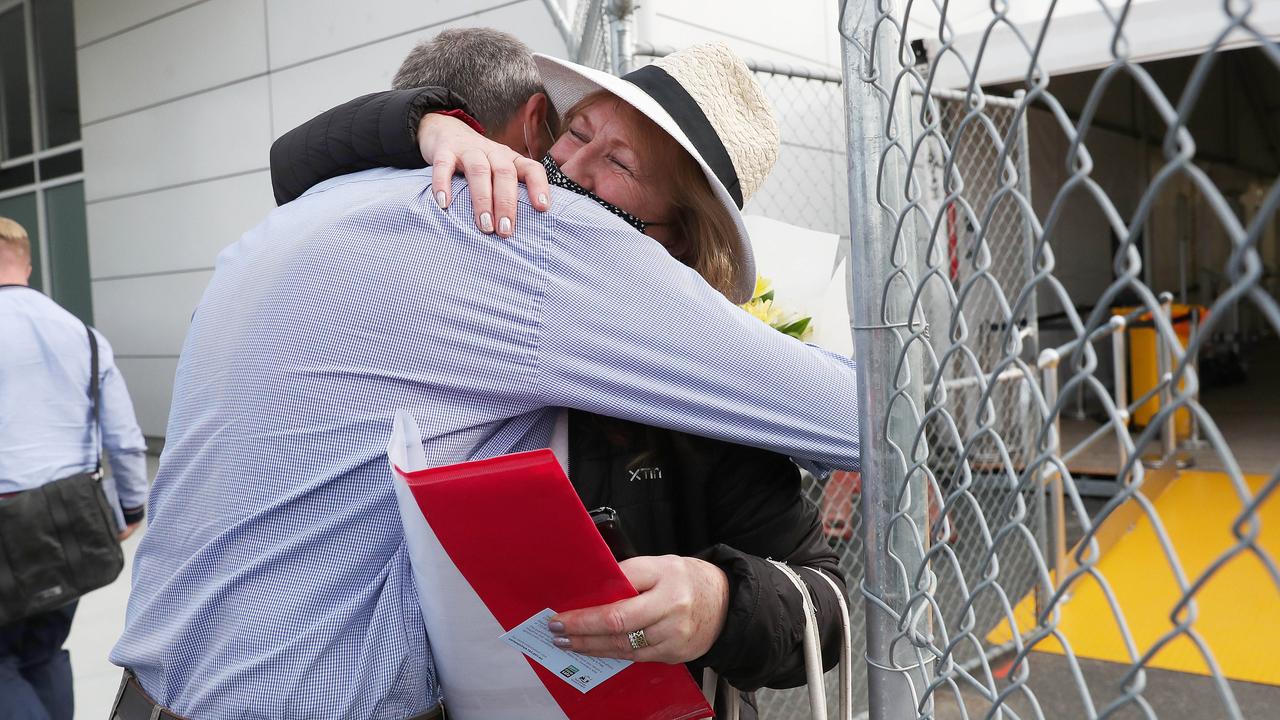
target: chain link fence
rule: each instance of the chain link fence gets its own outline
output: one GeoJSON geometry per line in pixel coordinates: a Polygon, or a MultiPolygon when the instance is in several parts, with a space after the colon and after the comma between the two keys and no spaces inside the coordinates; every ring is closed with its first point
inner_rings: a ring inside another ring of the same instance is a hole
{"type": "Polygon", "coordinates": [[[575,51],[575,61],[583,65],[610,72],[614,64],[612,58],[613,49],[611,41],[610,24],[608,9],[609,0],[579,0],[576,5],[572,24],[573,36],[578,39],[575,51]]]}
{"type": "Polygon", "coordinates": [[[1280,332],[1280,305],[1264,286],[1260,243],[1280,210],[1280,184],[1274,171],[1260,173],[1261,198],[1245,218],[1198,156],[1193,123],[1212,68],[1226,41],[1251,43],[1269,78],[1280,68],[1280,47],[1250,24],[1258,3],[1223,2],[1212,47],[1196,59],[1179,93],[1171,94],[1128,54],[1132,2],[1100,6],[1113,53],[1081,105],[1069,113],[1037,57],[1053,27],[1046,21],[1032,34],[1010,20],[1007,3],[990,3],[980,45],[963,45],[947,17],[947,4],[847,0],[841,7],[840,33],[844,41],[854,276],[851,310],[864,404],[864,465],[860,506],[866,557],[860,578],[866,617],[867,708],[870,718],[1274,717],[1280,657],[1272,628],[1280,601],[1277,544],[1261,521],[1276,512],[1280,471],[1274,451],[1263,462],[1269,475],[1246,475],[1214,417],[1201,402],[1195,360],[1219,324],[1247,305],[1271,338],[1280,332]],[[1169,300],[1150,286],[1152,251],[1144,230],[1157,224],[1162,193],[1176,181],[1190,184],[1224,239],[1220,286],[1203,317],[1194,311],[1189,332],[1169,300]],[[1094,124],[1109,86],[1122,76],[1161,128],[1149,141],[1145,125],[1137,139],[1149,161],[1121,167],[1138,188],[1133,203],[1116,200],[1093,174],[1121,156],[1104,157],[1106,136],[1094,124]],[[1102,289],[1084,302],[1062,272],[1083,242],[1073,221],[1083,196],[1113,237],[1112,251],[1087,260],[1102,289]],[[977,76],[992,37],[1004,35],[1025,50],[1011,100],[987,94],[977,76]],[[1115,459],[1115,493],[1101,507],[1091,508],[1069,463],[1108,441],[1115,459]],[[1025,125],[1032,114],[1061,138],[1062,155],[1043,159],[1062,179],[1037,187],[1048,195],[1033,203],[1025,125]],[[1193,416],[1221,473],[1179,476],[1177,413],[1193,416]],[[1100,411],[1096,428],[1064,445],[1062,419],[1078,390],[1100,411]],[[1037,305],[1061,309],[1068,337],[1055,347],[1038,347],[1037,305]],[[1140,339],[1156,358],[1153,386],[1128,390],[1137,363],[1140,339]],[[924,22],[937,46],[924,64],[903,34],[924,22]],[[1132,426],[1133,412],[1154,399],[1158,408],[1142,429],[1132,426]],[[941,80],[946,65],[963,68],[960,84],[941,80]],[[1256,625],[1238,619],[1257,607],[1256,625]]]}

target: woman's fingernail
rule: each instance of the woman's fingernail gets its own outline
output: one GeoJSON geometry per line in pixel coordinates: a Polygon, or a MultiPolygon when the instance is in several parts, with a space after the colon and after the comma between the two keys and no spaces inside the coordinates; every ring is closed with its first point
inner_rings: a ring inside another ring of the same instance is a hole
{"type": "Polygon", "coordinates": [[[445,209],[447,204],[446,199],[446,195],[444,191],[437,191],[435,197],[438,204],[441,209],[445,209]]]}
{"type": "Polygon", "coordinates": [[[482,231],[487,232],[493,232],[492,216],[487,212],[485,212],[480,215],[482,231]]]}
{"type": "Polygon", "coordinates": [[[553,642],[557,647],[566,648],[571,647],[571,642],[570,638],[564,637],[553,637],[553,642]]]}
{"type": "Polygon", "coordinates": [[[549,204],[548,198],[545,193],[540,193],[538,196],[538,200],[541,205],[545,207],[549,204]]]}
{"type": "Polygon", "coordinates": [[[559,634],[565,632],[565,627],[563,623],[559,621],[552,621],[547,625],[550,632],[559,634]]]}
{"type": "Polygon", "coordinates": [[[499,219],[499,231],[501,234],[508,235],[511,233],[512,225],[511,220],[505,216],[499,219]]]}

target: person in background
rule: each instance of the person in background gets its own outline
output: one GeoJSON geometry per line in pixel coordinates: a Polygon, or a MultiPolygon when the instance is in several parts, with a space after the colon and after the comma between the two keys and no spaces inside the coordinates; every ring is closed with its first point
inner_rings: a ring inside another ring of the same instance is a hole
{"type": "MultiPolygon", "coordinates": [[[[91,351],[83,322],[28,284],[32,270],[30,241],[24,228],[15,221],[0,216],[0,414],[0,499],[73,475],[96,470],[100,434],[90,410],[91,351]]],[[[0,720],[71,720],[74,709],[70,656],[62,646],[69,633],[77,604],[73,602],[64,607],[0,627],[0,720]]],[[[102,484],[115,514],[120,540],[127,538],[142,523],[147,486],[144,442],[124,380],[115,365],[109,342],[95,330],[99,352],[101,447],[107,451],[112,473],[102,484]]]]}
{"type": "MultiPolygon", "coordinates": [[[[587,509],[606,506],[616,509],[626,533],[640,556],[620,563],[639,580],[655,555],[695,556],[718,566],[730,581],[728,613],[731,618],[705,653],[688,664],[697,678],[708,667],[743,693],[742,718],[756,718],[754,690],[763,687],[790,687],[805,683],[802,641],[803,605],[786,575],[765,557],[823,572],[843,584],[837,556],[824,539],[816,509],[803,497],[798,468],[784,455],[585,412],[560,409],[553,441],[559,458],[587,509]]],[[[441,98],[450,90],[465,98],[471,113],[492,139],[531,157],[542,157],[549,148],[559,122],[549,104],[528,47],[513,35],[489,28],[448,29],[414,47],[396,73],[393,88],[441,98]]],[[[327,112],[281,137],[272,149],[273,173],[278,202],[292,201],[299,184],[350,172],[352,163],[375,162],[378,157],[333,157],[328,148],[372,148],[379,131],[378,116],[359,109],[390,99],[377,94],[327,112]],[[333,123],[333,117],[350,113],[350,122],[333,123]]],[[[838,660],[840,618],[830,585],[808,573],[800,573],[815,600],[827,668],[838,660]]],[[[398,152],[413,153],[417,140],[407,136],[398,152]]],[[[410,93],[403,98],[407,118],[415,99],[410,93]]]]}

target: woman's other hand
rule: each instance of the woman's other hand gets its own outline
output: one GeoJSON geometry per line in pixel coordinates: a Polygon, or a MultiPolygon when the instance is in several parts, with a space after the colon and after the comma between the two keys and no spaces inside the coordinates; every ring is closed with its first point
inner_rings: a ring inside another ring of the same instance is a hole
{"type": "Polygon", "coordinates": [[[451,177],[460,169],[469,184],[476,225],[483,232],[510,238],[514,230],[519,182],[524,182],[533,208],[544,212],[549,209],[549,185],[541,163],[522,156],[510,148],[480,135],[459,119],[436,113],[428,113],[421,119],[417,135],[419,148],[425,161],[432,166],[435,199],[441,208],[447,208],[451,201],[451,177]]]}
{"type": "Polygon", "coordinates": [[[561,613],[551,619],[550,630],[557,635],[556,645],[582,654],[647,662],[681,663],[691,661],[707,653],[723,629],[729,601],[728,578],[716,565],[694,558],[668,555],[635,557],[624,561],[619,565],[640,595],[606,605],[561,613]],[[628,634],[641,629],[649,646],[633,650],[628,634]]]}

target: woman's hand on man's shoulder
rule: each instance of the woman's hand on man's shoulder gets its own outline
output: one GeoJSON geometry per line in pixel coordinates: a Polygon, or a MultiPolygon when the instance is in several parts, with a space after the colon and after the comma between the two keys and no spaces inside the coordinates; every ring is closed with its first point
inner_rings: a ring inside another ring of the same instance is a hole
{"type": "Polygon", "coordinates": [[[476,226],[483,232],[509,237],[514,233],[519,182],[525,182],[531,205],[542,213],[550,208],[550,193],[546,173],[540,162],[524,157],[511,148],[482,136],[460,119],[437,113],[427,113],[421,120],[417,135],[419,148],[425,161],[433,168],[434,199],[443,210],[453,201],[450,193],[452,176],[460,171],[468,181],[476,226]]]}

